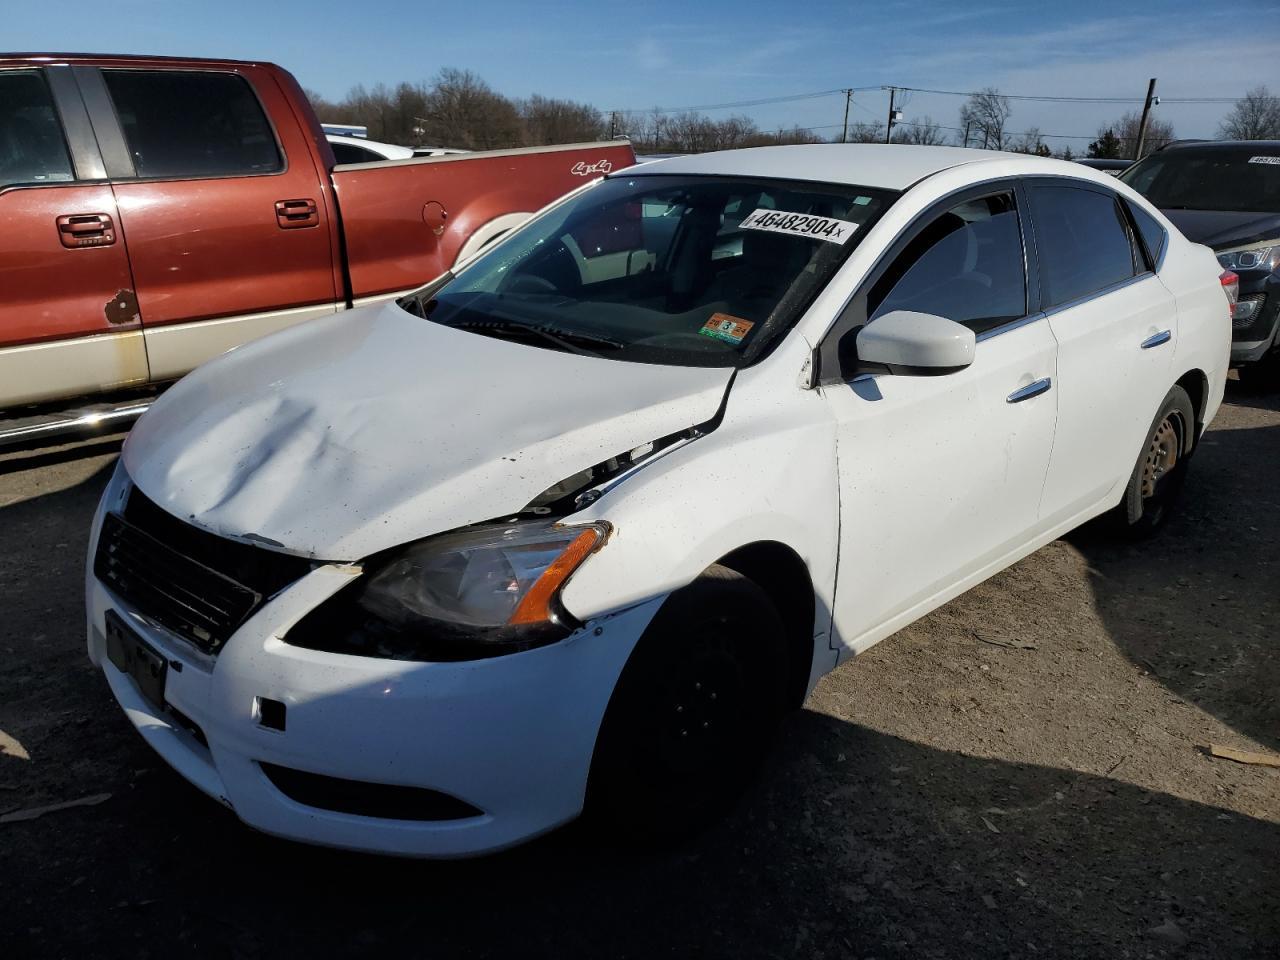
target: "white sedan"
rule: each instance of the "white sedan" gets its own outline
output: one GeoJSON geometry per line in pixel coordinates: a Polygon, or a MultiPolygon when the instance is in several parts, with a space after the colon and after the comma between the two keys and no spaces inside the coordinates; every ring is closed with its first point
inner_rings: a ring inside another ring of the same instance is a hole
{"type": "Polygon", "coordinates": [[[1230,345],[1229,275],[1126,185],[1073,163],[956,148],[808,144],[668,159],[609,176],[562,199],[461,269],[398,301],[314,321],[240,348],[194,372],[164,395],[134,428],[94,522],[87,587],[89,652],[139,733],[184,776],[260,830],[317,844],[421,856],[464,856],[516,844],[589,811],[632,832],[680,831],[723,809],[782,717],[837,665],[1088,519],[1114,510],[1117,527],[1148,534],[1168,515],[1201,435],[1222,401],[1230,345]]]}

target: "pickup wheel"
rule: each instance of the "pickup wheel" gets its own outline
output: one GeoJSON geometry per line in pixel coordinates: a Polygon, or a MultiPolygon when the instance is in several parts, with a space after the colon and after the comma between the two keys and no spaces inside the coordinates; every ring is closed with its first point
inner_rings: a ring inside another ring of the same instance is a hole
{"type": "Polygon", "coordinates": [[[605,715],[592,764],[585,807],[588,820],[612,833],[647,839],[675,839],[695,831],[728,807],[750,778],[785,710],[786,651],[783,622],[766,593],[752,580],[717,564],[666,600],[625,666],[605,715]]]}
{"type": "Polygon", "coordinates": [[[1151,535],[1166,521],[1182,491],[1194,441],[1195,415],[1189,396],[1182,387],[1175,385],[1165,398],[1151,426],[1126,489],[1121,509],[1127,532],[1132,536],[1139,538],[1151,535]]]}

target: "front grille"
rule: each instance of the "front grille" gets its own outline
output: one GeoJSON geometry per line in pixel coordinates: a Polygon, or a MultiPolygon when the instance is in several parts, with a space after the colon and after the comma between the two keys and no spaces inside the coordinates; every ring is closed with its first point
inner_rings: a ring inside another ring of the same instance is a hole
{"type": "Polygon", "coordinates": [[[236,630],[270,597],[311,570],[311,561],[247,545],[205,532],[166,513],[134,488],[122,516],[112,513],[105,518],[94,563],[94,575],[127,605],[206,652],[216,654],[236,630]]]}

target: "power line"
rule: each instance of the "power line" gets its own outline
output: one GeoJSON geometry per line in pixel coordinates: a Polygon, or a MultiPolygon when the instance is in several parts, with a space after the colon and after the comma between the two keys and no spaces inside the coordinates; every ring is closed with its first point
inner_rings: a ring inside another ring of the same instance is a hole
{"type": "MultiPolygon", "coordinates": [[[[980,95],[981,91],[962,91],[882,85],[841,88],[767,98],[680,107],[657,107],[645,109],[620,109],[614,112],[630,115],[640,114],[694,112],[742,108],[792,102],[845,94],[847,89],[857,93],[895,89],[902,91],[937,95],[969,97],[980,95]]],[[[997,93],[1001,97],[1008,100],[1043,102],[1128,104],[1140,104],[1145,101],[1143,97],[1095,97],[1013,94],[997,93]]],[[[1161,96],[1160,105],[1181,104],[1236,104],[1245,98],[1217,97],[1199,97],[1171,98],[1161,96]]],[[[853,105],[859,109],[866,109],[855,101],[853,105]]]]}
{"type": "Polygon", "coordinates": [[[665,114],[689,112],[704,112],[723,109],[732,109],[800,101],[819,98],[838,94],[843,95],[848,87],[839,89],[819,91],[792,95],[741,101],[679,107],[656,107],[644,109],[623,109],[615,112],[628,115],[647,114],[665,114]]]}

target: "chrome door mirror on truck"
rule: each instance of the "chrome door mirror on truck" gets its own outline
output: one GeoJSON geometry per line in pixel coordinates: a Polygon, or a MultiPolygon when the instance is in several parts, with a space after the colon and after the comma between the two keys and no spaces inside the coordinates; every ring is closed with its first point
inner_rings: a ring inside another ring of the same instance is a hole
{"type": "Polygon", "coordinates": [[[853,373],[882,373],[923,376],[950,374],[971,365],[975,355],[976,339],[974,331],[964,325],[937,315],[901,310],[896,310],[875,318],[859,330],[856,337],[856,367],[853,373]]]}

